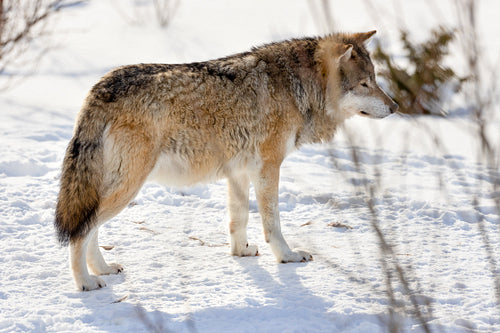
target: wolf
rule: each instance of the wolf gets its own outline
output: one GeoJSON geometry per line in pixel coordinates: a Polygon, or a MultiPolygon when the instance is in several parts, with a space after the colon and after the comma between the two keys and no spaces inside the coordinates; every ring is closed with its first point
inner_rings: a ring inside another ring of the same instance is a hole
{"type": "Polygon", "coordinates": [[[120,273],[124,267],[115,263],[106,263],[98,247],[98,227],[121,211],[136,195],[146,181],[151,180],[174,186],[185,186],[227,177],[230,243],[231,254],[237,256],[254,256],[259,254],[257,246],[248,243],[246,229],[249,212],[249,183],[254,186],[265,238],[279,263],[308,261],[314,259],[307,251],[290,249],[281,232],[278,202],[280,166],[286,156],[304,144],[324,142],[332,139],[338,126],[347,118],[358,115],[374,118],[383,118],[395,112],[399,106],[377,85],[373,66],[366,45],[376,31],[361,33],[336,33],[321,37],[292,39],[256,47],[249,51],[210,61],[184,64],[142,64],[120,67],[103,76],[90,90],[77,117],[74,133],[65,153],[55,214],[55,228],[61,244],[70,246],[70,262],[75,282],[80,290],[86,291],[105,287],[105,282],[98,275],[120,273]]]}

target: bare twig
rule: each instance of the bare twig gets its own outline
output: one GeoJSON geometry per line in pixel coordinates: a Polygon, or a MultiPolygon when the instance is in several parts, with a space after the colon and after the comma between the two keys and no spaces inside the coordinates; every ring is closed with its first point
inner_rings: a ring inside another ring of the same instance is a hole
{"type": "MultiPolygon", "coordinates": [[[[65,7],[76,5],[84,1],[54,0],[0,0],[0,74],[5,74],[8,68],[14,65],[26,67],[28,63],[30,70],[37,61],[47,52],[48,48],[47,43],[35,54],[28,56],[26,54],[34,42],[39,42],[41,38],[45,36],[45,28],[51,17],[65,7]]],[[[9,84],[5,84],[4,90],[9,84]]],[[[24,73],[30,72],[25,70],[24,73]]],[[[15,76],[11,74],[10,77],[15,76]]]]}
{"type": "Polygon", "coordinates": [[[339,222],[332,222],[328,224],[328,226],[338,228],[354,229],[350,226],[345,224],[343,224],[339,222]]]}
{"type": "Polygon", "coordinates": [[[190,236],[189,239],[197,241],[199,241],[201,246],[214,247],[224,247],[229,245],[229,243],[217,244],[211,244],[207,243],[201,239],[193,236],[190,236]]]}

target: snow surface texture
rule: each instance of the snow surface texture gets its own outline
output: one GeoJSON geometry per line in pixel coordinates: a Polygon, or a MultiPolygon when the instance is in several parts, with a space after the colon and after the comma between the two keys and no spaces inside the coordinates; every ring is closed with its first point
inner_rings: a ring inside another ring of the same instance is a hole
{"type": "MultiPolygon", "coordinates": [[[[316,260],[308,263],[278,264],[264,240],[253,192],[250,204],[249,240],[260,247],[260,257],[241,258],[229,256],[225,181],[178,190],[148,183],[129,207],[101,228],[100,240],[106,260],[124,265],[124,274],[103,277],[108,287],[85,293],[76,291],[69,268],[68,249],[57,245],[52,224],[61,163],[79,106],[89,88],[106,71],[118,65],[142,62],[191,62],[222,56],[268,41],[319,33],[307,2],[269,1],[220,1],[183,1],[168,29],[157,28],[154,15],[145,7],[135,12],[125,5],[117,11],[118,1],[96,1],[65,10],[53,26],[57,46],[40,64],[38,72],[0,95],[0,221],[0,332],[23,331],[138,332],[142,331],[213,332],[386,332],[390,321],[397,320],[403,331],[422,331],[422,326],[411,313],[411,301],[433,311],[425,314],[431,329],[446,332],[474,331],[487,332],[500,331],[500,312],[495,299],[494,278],[500,271],[493,269],[486,250],[499,262],[499,217],[492,198],[499,195],[491,190],[499,174],[476,161],[478,142],[468,130],[470,121],[456,117],[451,120],[424,117],[419,123],[395,115],[379,122],[360,118],[351,120],[330,145],[305,147],[285,160],[281,173],[280,206],[283,232],[292,247],[308,248],[316,260]],[[389,268],[398,310],[391,313],[384,266],[389,268]],[[404,286],[394,277],[396,264],[405,269],[413,295],[409,298],[404,286]],[[381,241],[374,229],[377,225],[392,250],[392,255],[381,254],[381,241]],[[444,149],[437,152],[428,131],[438,133],[444,149]],[[482,229],[490,238],[485,246],[482,229]],[[141,22],[130,25],[131,17],[141,22]],[[375,189],[372,200],[367,190],[375,189]]],[[[360,1],[335,1],[335,18],[343,31],[379,30],[379,37],[396,33],[386,21],[380,27],[359,11],[367,9],[360,1]]],[[[409,25],[420,29],[433,27],[424,2],[403,2],[409,25]]],[[[487,19],[496,3],[486,2],[490,9],[481,11],[485,22],[499,22],[487,19]]],[[[491,44],[493,54],[499,45],[491,44]]]]}

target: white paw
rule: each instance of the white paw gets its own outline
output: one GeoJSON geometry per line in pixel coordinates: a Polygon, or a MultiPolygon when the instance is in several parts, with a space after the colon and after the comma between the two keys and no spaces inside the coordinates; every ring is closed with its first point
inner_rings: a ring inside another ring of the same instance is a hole
{"type": "Polygon", "coordinates": [[[118,274],[124,270],[122,265],[121,265],[117,263],[110,263],[109,265],[108,263],[108,268],[103,272],[100,273],[100,275],[118,274]]]}
{"type": "Polygon", "coordinates": [[[301,262],[312,261],[313,259],[312,255],[305,251],[294,249],[294,251],[291,251],[284,254],[281,258],[277,258],[279,262],[283,263],[294,262],[301,262]]]}
{"type": "Polygon", "coordinates": [[[232,254],[236,256],[242,256],[240,257],[247,256],[257,256],[259,255],[258,248],[256,245],[247,244],[245,247],[238,249],[240,250],[234,250],[233,248],[232,254]]]}
{"type": "Polygon", "coordinates": [[[244,248],[242,252],[242,256],[255,256],[259,255],[258,248],[256,245],[247,245],[246,248],[244,248]]]}
{"type": "Polygon", "coordinates": [[[109,264],[105,264],[97,266],[98,265],[93,265],[89,264],[89,268],[90,267],[92,272],[96,275],[104,275],[117,274],[123,271],[123,266],[119,264],[115,263],[111,263],[109,264]]]}
{"type": "Polygon", "coordinates": [[[78,288],[82,291],[89,291],[97,289],[99,289],[106,286],[106,284],[103,279],[93,275],[88,275],[88,277],[79,283],[77,281],[77,284],[78,288]]]}

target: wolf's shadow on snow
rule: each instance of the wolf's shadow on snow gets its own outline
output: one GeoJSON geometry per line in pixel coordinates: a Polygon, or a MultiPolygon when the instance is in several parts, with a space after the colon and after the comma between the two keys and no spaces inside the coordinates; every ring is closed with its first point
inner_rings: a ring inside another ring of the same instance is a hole
{"type": "MultiPolygon", "coordinates": [[[[245,306],[233,307],[229,305],[218,307],[211,307],[187,313],[182,316],[159,310],[148,311],[132,296],[122,301],[120,295],[116,295],[110,287],[87,293],[75,293],[75,298],[81,297],[82,302],[91,312],[74,318],[88,324],[97,325],[94,329],[112,332],[122,332],[125,327],[128,331],[143,332],[232,332],[236,330],[240,332],[272,332],[295,331],[298,327],[305,328],[307,332],[340,332],[347,328],[369,323],[375,327],[381,323],[379,315],[357,314],[344,315],[330,311],[334,303],[313,292],[307,286],[307,277],[302,276],[298,270],[314,263],[300,263],[276,264],[277,272],[273,275],[258,262],[263,259],[258,257],[246,258],[234,257],[234,264],[240,266],[238,270],[244,275],[253,290],[260,290],[256,297],[244,290],[237,291],[244,299],[245,306]],[[110,310],[100,311],[104,307],[117,307],[112,319],[104,316],[110,310]]],[[[342,288],[342,286],[333,287],[328,289],[342,288]]],[[[189,309],[188,303],[185,309],[189,309]]]]}

